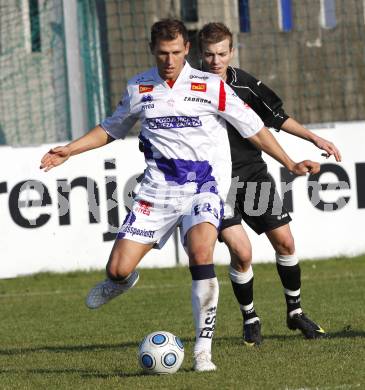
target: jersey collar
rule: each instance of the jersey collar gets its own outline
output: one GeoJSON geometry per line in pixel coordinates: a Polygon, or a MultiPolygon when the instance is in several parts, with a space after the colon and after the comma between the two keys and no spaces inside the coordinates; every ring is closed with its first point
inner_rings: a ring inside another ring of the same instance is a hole
{"type": "Polygon", "coordinates": [[[181,81],[185,79],[187,74],[191,71],[191,67],[189,63],[185,60],[185,62],[184,66],[181,71],[173,86],[173,88],[170,88],[170,87],[165,80],[162,79],[159,74],[158,71],[157,67],[154,68],[155,76],[164,87],[170,90],[175,88],[175,86],[179,84],[181,81]]]}
{"type": "Polygon", "coordinates": [[[226,83],[229,84],[234,83],[232,82],[236,81],[235,72],[233,67],[229,66],[228,65],[227,72],[227,76],[226,83]]]}

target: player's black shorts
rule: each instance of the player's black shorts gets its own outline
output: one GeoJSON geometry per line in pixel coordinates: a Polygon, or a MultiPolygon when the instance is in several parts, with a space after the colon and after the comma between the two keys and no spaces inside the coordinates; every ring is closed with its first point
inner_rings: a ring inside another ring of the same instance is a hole
{"type": "MultiPolygon", "coordinates": [[[[221,224],[220,231],[234,225],[240,225],[242,220],[258,234],[266,232],[289,223],[292,220],[288,212],[284,207],[277,191],[275,181],[269,173],[261,175],[255,179],[255,182],[246,182],[243,188],[236,196],[236,200],[233,218],[223,219],[221,224]]],[[[219,241],[222,241],[219,234],[219,241]]]]}

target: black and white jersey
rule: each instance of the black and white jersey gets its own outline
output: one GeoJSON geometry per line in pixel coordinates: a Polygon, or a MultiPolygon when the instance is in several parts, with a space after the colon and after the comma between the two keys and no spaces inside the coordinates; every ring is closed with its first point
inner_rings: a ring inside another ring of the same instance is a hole
{"type": "MultiPolygon", "coordinates": [[[[263,121],[266,127],[270,127],[279,130],[288,117],[282,107],[282,100],[267,86],[246,72],[240,69],[229,67],[227,70],[227,83],[243,101],[253,109],[263,121]]],[[[239,177],[241,181],[255,181],[256,176],[267,172],[267,168],[260,151],[249,141],[243,138],[231,124],[227,122],[227,128],[231,150],[232,164],[232,177],[239,177]]]]}

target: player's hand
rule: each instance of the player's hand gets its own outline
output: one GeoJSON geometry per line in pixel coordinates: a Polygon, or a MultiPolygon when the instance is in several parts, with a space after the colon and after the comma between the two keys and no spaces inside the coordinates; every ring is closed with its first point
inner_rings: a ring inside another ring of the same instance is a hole
{"type": "Polygon", "coordinates": [[[57,166],[62,164],[66,161],[67,161],[71,154],[71,152],[68,146],[59,146],[61,147],[57,147],[53,148],[46,153],[41,160],[41,162],[40,169],[44,169],[45,172],[47,172],[51,169],[57,166]]]}
{"type": "Polygon", "coordinates": [[[320,137],[318,137],[314,140],[314,144],[320,149],[325,151],[327,153],[322,153],[322,156],[328,158],[332,155],[334,156],[337,162],[341,162],[341,156],[340,152],[336,146],[331,142],[324,139],[320,137]]]}
{"type": "Polygon", "coordinates": [[[302,176],[308,174],[306,173],[314,174],[318,173],[320,170],[320,164],[316,162],[314,162],[310,160],[304,160],[303,162],[297,163],[292,167],[291,172],[297,175],[302,176]]]}

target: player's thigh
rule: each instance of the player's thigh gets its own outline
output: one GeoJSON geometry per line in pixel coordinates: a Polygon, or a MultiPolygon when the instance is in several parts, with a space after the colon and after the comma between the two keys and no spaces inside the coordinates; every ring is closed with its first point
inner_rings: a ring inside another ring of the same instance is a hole
{"type": "Polygon", "coordinates": [[[140,261],[149,250],[153,248],[153,244],[145,244],[127,239],[117,239],[115,242],[110,255],[107,267],[108,272],[113,275],[124,276],[124,277],[130,274],[137,266],[140,261]]]}
{"type": "Polygon", "coordinates": [[[273,229],[266,232],[266,234],[272,245],[277,253],[284,255],[292,255],[295,251],[295,245],[294,240],[289,224],[286,224],[273,229]]]}
{"type": "Polygon", "coordinates": [[[235,206],[233,216],[227,217],[229,218],[223,217],[223,218],[220,225],[218,237],[219,242],[223,242],[222,232],[226,229],[236,225],[241,226],[242,221],[242,217],[238,208],[236,207],[235,206]]]}
{"type": "Polygon", "coordinates": [[[209,222],[205,222],[192,226],[188,231],[186,237],[186,245],[187,251],[189,258],[189,266],[198,265],[211,264],[213,261],[213,253],[215,244],[217,237],[217,230],[215,226],[209,222]]]}

